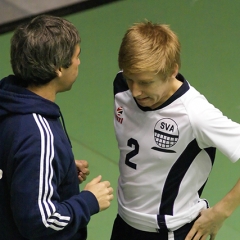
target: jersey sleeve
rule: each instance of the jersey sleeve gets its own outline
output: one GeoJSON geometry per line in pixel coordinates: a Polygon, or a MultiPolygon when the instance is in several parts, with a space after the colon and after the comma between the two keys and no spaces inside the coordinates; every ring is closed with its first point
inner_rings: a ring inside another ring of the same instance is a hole
{"type": "Polygon", "coordinates": [[[10,157],[13,161],[10,190],[11,194],[11,206],[15,222],[21,234],[28,239],[72,239],[78,232],[82,228],[86,228],[91,216],[99,211],[99,206],[96,198],[91,192],[87,191],[79,192],[79,188],[78,184],[70,184],[73,182],[65,180],[70,177],[75,178],[73,168],[77,169],[73,160],[71,164],[68,164],[69,160],[67,154],[61,159],[56,159],[57,156],[54,135],[51,131],[49,126],[45,120],[38,118],[38,121],[42,121],[41,128],[37,126],[36,122],[32,122],[26,127],[21,127],[17,137],[12,146],[10,157]],[[63,189],[62,184],[68,185],[63,189]],[[67,166],[60,166],[61,162],[67,166]],[[70,193],[62,193],[63,190],[70,193]]]}
{"type": "Polygon", "coordinates": [[[189,105],[188,112],[191,124],[198,143],[201,148],[214,147],[216,148],[226,156],[233,162],[237,161],[240,157],[240,125],[227,117],[223,115],[223,113],[213,105],[209,103],[203,95],[199,95],[199,96],[189,101],[189,105]]]}

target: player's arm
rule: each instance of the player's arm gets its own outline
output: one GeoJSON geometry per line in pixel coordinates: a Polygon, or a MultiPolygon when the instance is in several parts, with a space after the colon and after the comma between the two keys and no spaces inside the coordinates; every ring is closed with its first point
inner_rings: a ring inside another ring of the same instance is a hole
{"type": "MultiPolygon", "coordinates": [[[[239,159],[240,153],[239,143],[240,141],[240,125],[237,123],[232,121],[223,115],[221,111],[210,104],[202,98],[198,97],[195,101],[190,101],[191,112],[190,113],[191,122],[194,127],[194,133],[201,148],[204,148],[213,146],[221,152],[233,162],[235,162],[239,159]],[[197,108],[193,106],[200,106],[197,108]]],[[[215,239],[217,234],[223,223],[234,211],[240,205],[240,179],[228,194],[214,206],[201,212],[199,217],[194,224],[191,230],[185,239],[186,240],[207,240],[209,235],[211,240],[215,239]]]]}
{"type": "Polygon", "coordinates": [[[224,198],[211,208],[204,210],[201,212],[199,217],[194,224],[192,228],[186,237],[185,240],[204,240],[208,239],[208,236],[211,236],[210,240],[214,240],[216,237],[217,233],[221,227],[223,223],[234,211],[240,204],[240,179],[232,189],[224,198]]]}

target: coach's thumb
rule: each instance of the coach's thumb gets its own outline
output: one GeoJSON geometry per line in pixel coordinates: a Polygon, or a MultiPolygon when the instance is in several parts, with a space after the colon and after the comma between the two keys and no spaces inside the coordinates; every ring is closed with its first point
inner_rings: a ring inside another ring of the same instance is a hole
{"type": "Polygon", "coordinates": [[[90,184],[96,184],[100,182],[102,178],[102,176],[100,175],[98,176],[91,181],[90,184]]]}

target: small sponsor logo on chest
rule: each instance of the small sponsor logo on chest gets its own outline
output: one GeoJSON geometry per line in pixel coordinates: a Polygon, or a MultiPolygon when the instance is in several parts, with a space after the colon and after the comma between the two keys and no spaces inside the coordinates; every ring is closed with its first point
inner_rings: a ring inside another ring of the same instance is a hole
{"type": "Polygon", "coordinates": [[[123,120],[123,116],[122,118],[123,112],[123,107],[118,107],[116,111],[115,116],[117,121],[122,124],[123,120]]]}

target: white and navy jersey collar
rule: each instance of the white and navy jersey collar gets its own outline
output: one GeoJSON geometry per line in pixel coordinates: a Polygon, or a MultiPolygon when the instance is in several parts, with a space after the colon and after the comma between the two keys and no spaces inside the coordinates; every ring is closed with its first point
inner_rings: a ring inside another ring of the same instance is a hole
{"type": "MultiPolygon", "coordinates": [[[[148,107],[143,107],[141,106],[135,101],[138,107],[143,111],[153,111],[164,108],[186,93],[189,89],[190,88],[188,83],[184,77],[184,76],[179,73],[178,74],[176,77],[177,79],[183,83],[179,89],[165,102],[161,105],[155,109],[152,109],[148,107]]],[[[129,89],[125,79],[123,76],[122,72],[119,72],[116,77],[114,81],[114,95],[121,92],[128,91],[129,89]]]]}

